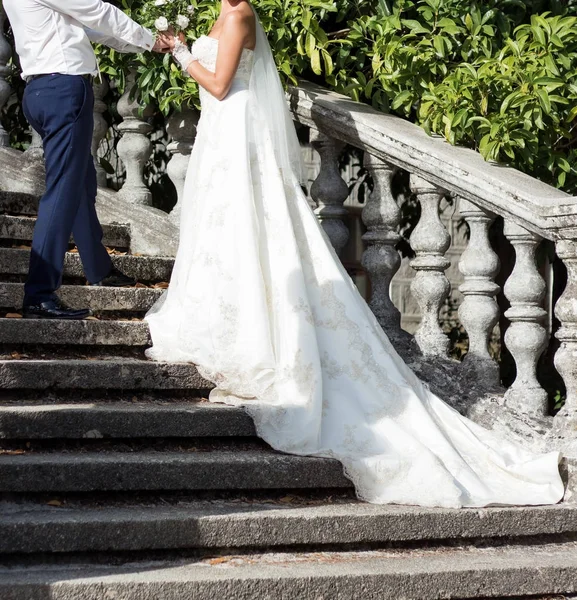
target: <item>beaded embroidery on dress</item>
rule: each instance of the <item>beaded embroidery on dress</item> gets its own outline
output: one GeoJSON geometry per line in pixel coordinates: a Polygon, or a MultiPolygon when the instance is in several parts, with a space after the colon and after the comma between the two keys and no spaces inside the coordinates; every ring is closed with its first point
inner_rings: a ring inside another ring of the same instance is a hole
{"type": "MultiPolygon", "coordinates": [[[[282,452],[339,459],[361,499],[371,502],[453,507],[499,504],[546,504],[559,502],[564,491],[558,468],[559,453],[535,455],[464,418],[429,391],[399,357],[339,261],[296,180],[292,183],[280,172],[263,114],[248,85],[253,59],[251,50],[244,50],[230,93],[220,102],[201,88],[202,113],[187,174],[181,220],[180,245],[169,289],[146,316],[154,345],[146,354],[154,360],[196,363],[201,374],[215,384],[210,400],[243,406],[254,420],[259,436],[282,452]]],[[[214,71],[219,40],[203,36],[190,49],[203,66],[214,71]]]]}

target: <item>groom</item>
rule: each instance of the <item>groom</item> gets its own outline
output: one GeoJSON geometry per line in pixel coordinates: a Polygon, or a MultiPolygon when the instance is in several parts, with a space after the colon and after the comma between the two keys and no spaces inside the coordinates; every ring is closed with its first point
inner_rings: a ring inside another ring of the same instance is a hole
{"type": "Polygon", "coordinates": [[[43,139],[46,169],[46,191],[39,204],[37,223],[34,232],[28,277],[25,287],[23,314],[26,318],[82,319],[89,315],[89,309],[71,309],[62,304],[55,293],[61,284],[65,253],[72,233],[80,254],[87,279],[91,285],[108,286],[130,286],[137,282],[115,268],[102,242],[102,230],[95,208],[97,188],[96,174],[91,153],[93,126],[93,98],[92,78],[98,74],[98,64],[90,42],[103,43],[121,52],[163,51],[161,44],[153,39],[152,34],[109,3],[98,0],[2,0],[11,24],[26,86],[23,103],[24,116],[43,139]]]}

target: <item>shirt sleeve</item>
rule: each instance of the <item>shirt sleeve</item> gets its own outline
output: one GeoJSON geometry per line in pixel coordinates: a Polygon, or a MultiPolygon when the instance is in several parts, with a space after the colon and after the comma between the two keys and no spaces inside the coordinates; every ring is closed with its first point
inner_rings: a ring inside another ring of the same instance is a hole
{"type": "Polygon", "coordinates": [[[84,31],[91,42],[98,44],[102,44],[122,53],[139,53],[143,51],[143,48],[125,42],[117,38],[106,35],[84,26],[84,31]]]}
{"type": "Polygon", "coordinates": [[[128,46],[137,47],[138,51],[149,50],[154,46],[154,38],[149,31],[131,19],[119,9],[107,2],[100,0],[39,0],[40,3],[59,12],[70,16],[87,28],[107,38],[109,42],[114,39],[128,46]]]}

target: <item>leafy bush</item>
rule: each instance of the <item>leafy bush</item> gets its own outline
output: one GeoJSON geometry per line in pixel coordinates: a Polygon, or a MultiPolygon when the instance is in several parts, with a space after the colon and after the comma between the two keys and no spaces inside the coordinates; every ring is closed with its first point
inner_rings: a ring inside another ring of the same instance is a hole
{"type": "MultiPolygon", "coordinates": [[[[452,142],[478,149],[485,158],[505,162],[571,193],[577,193],[576,149],[577,105],[577,0],[253,0],[272,44],[279,70],[289,83],[303,76],[381,110],[404,116],[452,142]]],[[[183,75],[168,55],[124,55],[102,48],[98,49],[101,66],[122,92],[129,70],[137,69],[135,90],[144,104],[155,104],[164,115],[184,104],[198,104],[198,91],[196,83],[183,75]]],[[[196,7],[187,35],[191,41],[211,28],[220,10],[215,0],[170,0],[170,11],[185,14],[189,3],[196,7]]],[[[153,0],[116,0],[116,4],[138,21],[151,28],[158,13],[153,0]]]]}

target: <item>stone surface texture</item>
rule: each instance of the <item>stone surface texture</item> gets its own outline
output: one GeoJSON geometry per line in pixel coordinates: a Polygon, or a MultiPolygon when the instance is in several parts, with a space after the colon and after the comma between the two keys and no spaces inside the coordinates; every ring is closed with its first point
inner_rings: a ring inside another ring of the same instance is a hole
{"type": "Polygon", "coordinates": [[[158,363],[111,356],[107,359],[95,360],[76,359],[50,360],[13,359],[0,361],[0,388],[7,389],[40,390],[52,389],[111,390],[168,390],[181,389],[200,390],[213,388],[212,384],[201,378],[193,365],[181,363],[158,363]]]}
{"type": "Polygon", "coordinates": [[[77,321],[55,320],[9,319],[0,319],[0,344],[65,345],[130,346],[147,346],[151,343],[147,324],[143,322],[104,320],[83,320],[77,321]]]}
{"type": "MultiPolygon", "coordinates": [[[[58,291],[59,297],[68,305],[73,308],[88,308],[97,312],[121,311],[128,313],[145,313],[163,293],[164,289],[148,288],[105,288],[86,286],[63,285],[58,291]]],[[[21,310],[24,293],[23,284],[15,283],[0,283],[0,308],[21,310]]]]}
{"type": "Polygon", "coordinates": [[[22,504],[4,504],[0,519],[0,553],[33,552],[130,551],[145,549],[210,548],[270,548],[297,545],[333,545],[410,542],[419,541],[506,539],[512,537],[570,535],[577,532],[577,507],[518,507],[463,510],[371,505],[352,501],[332,505],[294,506],[254,501],[244,502],[222,500],[202,501],[182,502],[175,506],[159,504],[112,507],[52,507],[29,502],[22,504]]]}
{"type": "Polygon", "coordinates": [[[186,597],[240,600],[298,598],[304,600],[397,600],[404,599],[421,600],[479,598],[572,593],[575,589],[577,574],[577,550],[574,544],[551,544],[543,548],[524,546],[485,549],[472,547],[421,550],[412,554],[408,551],[388,550],[300,553],[270,553],[259,555],[225,555],[217,559],[183,560],[167,563],[150,561],[116,566],[80,565],[22,569],[3,569],[0,573],[0,593],[9,600],[46,600],[48,590],[50,600],[100,600],[104,597],[116,600],[181,600],[186,597]]]}
{"type": "Polygon", "coordinates": [[[286,455],[265,450],[222,451],[218,450],[207,452],[193,450],[188,452],[162,451],[107,452],[59,453],[35,453],[13,456],[0,454],[1,492],[72,492],[150,490],[229,490],[331,488],[351,488],[351,483],[343,474],[342,466],[337,460],[286,455]]]}
{"type": "Polygon", "coordinates": [[[177,399],[165,401],[161,403],[116,401],[99,403],[97,399],[91,403],[86,402],[41,404],[34,402],[27,404],[23,398],[18,404],[0,405],[0,439],[99,439],[217,437],[246,437],[255,435],[254,426],[249,416],[242,410],[204,402],[184,402],[177,399]]]}

